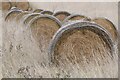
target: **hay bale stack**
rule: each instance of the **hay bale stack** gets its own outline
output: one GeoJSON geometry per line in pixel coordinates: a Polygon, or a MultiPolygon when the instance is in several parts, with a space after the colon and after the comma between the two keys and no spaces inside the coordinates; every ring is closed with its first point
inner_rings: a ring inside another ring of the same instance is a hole
{"type": "Polygon", "coordinates": [[[42,15],[39,13],[30,13],[32,14],[25,15],[23,19],[23,22],[25,25],[29,23],[34,17],[42,15]]]}
{"type": "Polygon", "coordinates": [[[47,51],[49,43],[56,31],[60,28],[61,24],[59,20],[52,16],[48,15],[41,15],[43,16],[38,16],[31,21],[30,24],[31,32],[33,37],[37,42],[42,52],[43,50],[43,52],[46,51],[47,51]]]}
{"type": "Polygon", "coordinates": [[[60,20],[62,23],[65,19],[66,18],[71,15],[69,14],[71,13],[69,13],[65,11],[61,11],[57,12],[53,15],[60,20]]]}
{"type": "Polygon", "coordinates": [[[45,14],[49,15],[53,15],[53,12],[51,11],[42,11],[41,14],[47,15],[45,14]]]}
{"type": "Polygon", "coordinates": [[[105,18],[97,18],[93,19],[93,21],[100,25],[104,28],[111,34],[112,38],[114,41],[115,43],[117,40],[117,34],[118,36],[117,30],[113,23],[109,20],[105,18]]]}
{"type": "Polygon", "coordinates": [[[57,31],[57,32],[54,36],[51,42],[49,49],[50,52],[49,53],[52,64],[53,62],[56,65],[60,65],[64,66],[70,64],[78,64],[83,65],[93,63],[91,64],[96,64],[96,60],[100,65],[104,65],[102,64],[109,62],[108,59],[110,58],[111,60],[113,53],[114,49],[113,45],[113,41],[112,40],[109,36],[109,33],[98,25],[94,23],[83,21],[75,21],[77,22],[73,22],[67,25],[66,25],[57,31]]]}
{"type": "Polygon", "coordinates": [[[36,9],[32,12],[35,13],[39,13],[44,10],[41,9],[36,9]]]}
{"type": "Polygon", "coordinates": [[[8,13],[6,17],[5,18],[6,21],[10,20],[9,21],[14,19],[18,14],[22,13],[22,10],[16,9],[11,9],[8,13]]]}

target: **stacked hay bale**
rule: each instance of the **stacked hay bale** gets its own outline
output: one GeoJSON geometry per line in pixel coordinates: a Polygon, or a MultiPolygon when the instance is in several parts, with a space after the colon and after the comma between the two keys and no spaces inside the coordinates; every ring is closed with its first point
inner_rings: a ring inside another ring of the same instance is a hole
{"type": "Polygon", "coordinates": [[[13,18],[15,18],[18,14],[22,13],[22,10],[15,8],[10,10],[5,18],[6,21],[10,20],[8,21],[13,20],[13,18]]]}
{"type": "Polygon", "coordinates": [[[84,65],[84,63],[95,63],[94,61],[98,59],[102,60],[100,62],[101,64],[104,63],[103,61],[107,62],[109,60],[107,60],[108,58],[106,57],[110,56],[109,58],[111,59],[114,53],[114,50],[113,41],[110,36],[108,32],[104,29],[97,25],[98,24],[83,21],[84,22],[80,21],[76,22],[73,22],[69,24],[65,25],[55,34],[50,46],[50,53],[49,53],[53,63],[54,61],[57,64],[64,64],[61,66],[63,66],[67,63],[68,66],[68,63],[76,64],[77,63],[84,65]],[[97,59],[96,57],[97,55],[97,59]]]}
{"type": "Polygon", "coordinates": [[[42,16],[38,16],[33,19],[30,23],[30,26],[29,26],[31,29],[32,34],[34,38],[35,38],[38,43],[39,46],[42,51],[47,51],[50,41],[51,40],[53,36],[56,32],[61,26],[61,24],[59,20],[52,16],[48,15],[40,15],[42,16]]]}

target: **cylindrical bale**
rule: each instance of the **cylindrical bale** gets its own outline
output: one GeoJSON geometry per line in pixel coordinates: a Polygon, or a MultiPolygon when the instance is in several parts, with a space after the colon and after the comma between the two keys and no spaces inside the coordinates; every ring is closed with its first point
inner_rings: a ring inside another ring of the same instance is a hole
{"type": "Polygon", "coordinates": [[[41,14],[53,15],[53,12],[51,11],[42,11],[41,14]]]}
{"type": "Polygon", "coordinates": [[[87,17],[83,15],[77,14],[73,14],[69,16],[62,22],[67,22],[77,20],[87,19],[87,17]]]}
{"type": "Polygon", "coordinates": [[[30,13],[32,14],[25,15],[23,19],[23,22],[25,25],[29,23],[34,17],[42,15],[39,13],[30,13]]]}
{"type": "Polygon", "coordinates": [[[4,0],[6,1],[2,2],[2,9],[3,11],[7,11],[11,9],[12,6],[10,2],[8,1],[10,0],[4,0]]]}
{"type": "Polygon", "coordinates": [[[117,38],[118,35],[117,30],[114,24],[109,20],[105,18],[97,18],[93,19],[93,21],[100,25],[108,31],[111,35],[114,42],[116,42],[117,38]]]}
{"type": "MultiPolygon", "coordinates": [[[[71,63],[73,64],[78,63],[82,65],[83,64],[91,63],[95,63],[94,61],[99,59],[102,60],[106,60],[108,59],[107,56],[110,56],[110,60],[113,56],[114,50],[113,42],[107,31],[103,28],[102,28],[98,25],[97,24],[86,21],[76,21],[69,24],[65,25],[59,29],[53,37],[50,44],[49,48],[49,52],[50,61],[56,65],[63,65],[71,63]]],[[[102,64],[102,61],[101,62],[102,64]]]]}
{"type": "Polygon", "coordinates": [[[66,18],[71,15],[69,14],[71,13],[69,13],[65,11],[58,11],[60,12],[56,12],[55,14],[52,14],[61,21],[64,21],[65,19],[66,18]]]}
{"type": "Polygon", "coordinates": [[[37,41],[39,46],[42,52],[43,50],[43,52],[46,51],[47,53],[48,49],[48,46],[50,42],[50,41],[57,30],[60,28],[61,24],[59,20],[53,16],[49,15],[40,15],[42,16],[38,16],[33,19],[30,23],[29,27],[30,27],[33,38],[37,41]]]}
{"type": "Polygon", "coordinates": [[[6,21],[10,20],[9,21],[14,19],[18,14],[22,13],[22,10],[21,10],[13,9],[15,10],[10,10],[5,18],[6,21]]]}
{"type": "Polygon", "coordinates": [[[36,9],[32,12],[35,13],[39,13],[44,10],[41,9],[36,9]]]}
{"type": "Polygon", "coordinates": [[[29,10],[30,6],[29,2],[27,1],[29,0],[23,0],[23,3],[22,1],[20,2],[16,2],[16,7],[23,10],[24,11],[25,11],[29,10]]]}
{"type": "Polygon", "coordinates": [[[26,15],[30,13],[27,11],[23,11],[23,12],[19,14],[16,16],[16,20],[17,22],[21,20],[22,19],[24,18],[22,17],[26,15]]]}

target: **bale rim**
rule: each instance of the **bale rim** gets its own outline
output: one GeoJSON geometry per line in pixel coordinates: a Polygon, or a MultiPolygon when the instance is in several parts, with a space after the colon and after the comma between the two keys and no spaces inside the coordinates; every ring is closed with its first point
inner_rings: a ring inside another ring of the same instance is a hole
{"type": "Polygon", "coordinates": [[[53,15],[53,12],[51,11],[42,11],[39,13],[44,14],[53,15]]]}
{"type": "Polygon", "coordinates": [[[39,13],[44,10],[42,9],[36,9],[32,12],[35,13],[39,13]]]}
{"type": "Polygon", "coordinates": [[[110,49],[111,55],[112,57],[115,49],[114,48],[113,41],[109,35],[109,34],[110,33],[105,30],[100,26],[94,23],[86,21],[76,21],[63,27],[58,30],[53,37],[50,43],[48,51],[49,56],[50,60],[50,63],[53,63],[54,61],[54,50],[56,45],[59,40],[59,39],[65,31],[78,28],[81,29],[85,29],[83,28],[90,30],[90,31],[95,30],[95,33],[101,37],[102,37],[102,38],[108,46],[110,49]],[[97,32],[98,31],[100,32],[97,32]]]}
{"type": "Polygon", "coordinates": [[[91,21],[93,21],[98,24],[102,26],[109,32],[112,37],[113,41],[117,42],[117,39],[118,35],[117,30],[115,26],[109,19],[101,17],[97,17],[99,18],[95,18],[91,21]]]}
{"type": "Polygon", "coordinates": [[[34,21],[40,18],[48,18],[57,22],[59,26],[62,26],[61,22],[55,17],[50,15],[41,15],[39,16],[38,16],[34,18],[30,21],[29,28],[31,26],[34,21]]]}
{"type": "Polygon", "coordinates": [[[87,17],[83,15],[77,14],[72,14],[66,18],[63,22],[71,21],[76,20],[86,19],[87,17]]]}
{"type": "Polygon", "coordinates": [[[31,20],[35,17],[41,15],[40,13],[30,13],[32,14],[25,15],[23,19],[23,22],[25,25],[31,21],[29,20],[31,20]]]}
{"type": "Polygon", "coordinates": [[[5,21],[10,20],[8,19],[13,19],[13,16],[15,18],[18,14],[22,12],[23,11],[18,9],[14,9],[12,10],[11,10],[8,12],[6,18],[5,16],[5,21]]]}

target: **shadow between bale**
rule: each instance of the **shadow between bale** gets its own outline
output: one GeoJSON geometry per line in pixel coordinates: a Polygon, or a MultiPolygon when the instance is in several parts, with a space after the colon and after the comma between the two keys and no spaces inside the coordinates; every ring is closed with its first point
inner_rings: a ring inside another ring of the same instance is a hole
{"type": "Polygon", "coordinates": [[[78,63],[82,65],[86,63],[87,64],[91,63],[95,63],[96,59],[99,61],[99,58],[101,61],[99,62],[104,63],[102,60],[105,60],[106,61],[108,56],[110,56],[110,59],[114,58],[113,57],[114,51],[114,47],[113,42],[109,34],[105,29],[101,28],[101,26],[97,25],[97,24],[86,21],[76,21],[71,23],[70,23],[59,29],[53,37],[50,44],[49,48],[49,52],[50,63],[54,64],[59,66],[60,65],[64,66],[70,64],[68,63],[76,64],[78,63]]]}
{"type": "Polygon", "coordinates": [[[112,38],[114,42],[117,42],[118,35],[117,30],[114,24],[109,20],[105,18],[97,18],[93,19],[93,21],[100,25],[108,31],[112,37],[112,38]]]}
{"type": "Polygon", "coordinates": [[[61,24],[59,20],[53,16],[47,15],[40,15],[42,16],[38,16],[31,20],[29,26],[31,30],[32,36],[36,41],[39,47],[42,52],[48,52],[48,46],[50,42],[50,41],[55,33],[56,31],[57,33],[57,31],[61,26],[61,24]]]}
{"type": "Polygon", "coordinates": [[[62,23],[68,16],[72,15],[71,14],[65,11],[59,11],[53,14],[53,16],[54,16],[60,20],[62,23]]]}

